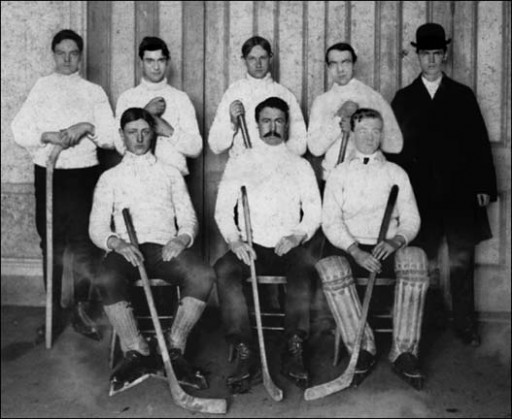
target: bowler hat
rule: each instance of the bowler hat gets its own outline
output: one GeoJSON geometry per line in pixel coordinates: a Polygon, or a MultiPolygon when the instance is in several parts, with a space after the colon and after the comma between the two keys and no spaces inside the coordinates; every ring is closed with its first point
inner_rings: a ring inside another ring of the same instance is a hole
{"type": "Polygon", "coordinates": [[[428,50],[437,49],[445,49],[447,45],[451,42],[451,39],[445,39],[445,32],[442,26],[438,24],[434,23],[427,23],[422,25],[417,29],[416,36],[416,43],[412,42],[410,44],[419,50],[422,49],[428,50]]]}

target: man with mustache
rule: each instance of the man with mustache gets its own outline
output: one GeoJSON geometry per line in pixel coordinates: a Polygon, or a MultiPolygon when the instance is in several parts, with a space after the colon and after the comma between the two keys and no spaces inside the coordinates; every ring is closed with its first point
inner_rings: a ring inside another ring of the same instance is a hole
{"type": "Polygon", "coordinates": [[[247,69],[246,77],[231,84],[223,96],[218,108],[209,133],[208,142],[213,152],[219,154],[229,149],[229,156],[241,154],[245,150],[241,131],[238,121],[238,116],[246,113],[247,128],[254,147],[258,147],[262,144],[258,134],[258,128],[252,116],[256,107],[260,102],[269,97],[279,97],[289,105],[289,113],[290,114],[288,140],[285,147],[301,157],[306,151],[306,127],[300,107],[294,95],[287,88],[273,80],[270,70],[273,55],[270,44],[267,40],[259,36],[255,36],[248,39],[242,46],[242,58],[247,69]]]}
{"type": "Polygon", "coordinates": [[[255,259],[257,273],[261,275],[286,275],[287,285],[285,308],[285,329],[286,347],[283,357],[281,373],[299,383],[307,383],[308,375],[302,355],[304,344],[308,337],[311,287],[315,275],[314,260],[304,243],[311,239],[320,225],[321,207],[320,195],[313,170],[308,162],[291,152],[286,146],[289,121],[289,107],[281,98],[271,97],[256,106],[255,116],[262,144],[235,158],[229,159],[219,187],[215,213],[215,220],[230,249],[215,265],[222,318],[228,342],[235,347],[237,355],[236,367],[226,382],[233,392],[249,391],[251,378],[257,374],[256,357],[253,350],[248,308],[243,289],[250,274],[249,266],[251,258],[255,259]],[[245,232],[243,211],[240,197],[242,185],[246,187],[252,223],[253,247],[248,245],[245,232]],[[238,203],[238,225],[233,214],[238,203]]]}

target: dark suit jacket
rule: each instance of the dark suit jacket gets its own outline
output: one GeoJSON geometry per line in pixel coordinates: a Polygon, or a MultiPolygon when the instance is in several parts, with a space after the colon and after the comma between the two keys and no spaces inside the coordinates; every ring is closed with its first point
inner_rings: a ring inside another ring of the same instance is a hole
{"type": "Polygon", "coordinates": [[[432,100],[420,76],[410,85],[398,91],[391,104],[404,137],[404,147],[402,153],[392,159],[402,166],[409,174],[418,203],[424,228],[428,226],[428,217],[434,212],[443,212],[460,214],[464,220],[475,220],[459,227],[472,230],[476,242],[491,237],[486,211],[478,209],[476,195],[481,192],[490,195],[492,202],[497,199],[496,177],[491,149],[486,127],[475,96],[470,88],[451,79],[443,74],[441,84],[432,100]],[[467,215],[475,213],[475,217],[467,215]]]}

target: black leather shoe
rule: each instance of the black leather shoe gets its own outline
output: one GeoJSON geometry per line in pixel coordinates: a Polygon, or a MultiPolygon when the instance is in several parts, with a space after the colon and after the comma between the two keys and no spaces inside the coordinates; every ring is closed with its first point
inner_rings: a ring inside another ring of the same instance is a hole
{"type": "Polygon", "coordinates": [[[184,386],[188,386],[200,390],[207,389],[208,385],[207,381],[203,373],[199,369],[192,366],[184,357],[180,349],[174,348],[169,348],[169,354],[172,366],[178,382],[184,386]]]}
{"type": "Polygon", "coordinates": [[[455,332],[456,336],[466,345],[473,346],[471,347],[476,347],[480,346],[481,342],[481,339],[475,327],[470,327],[466,329],[456,329],[455,332]]]}
{"type": "Polygon", "coordinates": [[[406,352],[401,354],[394,362],[392,368],[395,373],[401,378],[417,390],[422,390],[425,378],[425,377],[419,369],[418,360],[413,354],[406,352]]]}

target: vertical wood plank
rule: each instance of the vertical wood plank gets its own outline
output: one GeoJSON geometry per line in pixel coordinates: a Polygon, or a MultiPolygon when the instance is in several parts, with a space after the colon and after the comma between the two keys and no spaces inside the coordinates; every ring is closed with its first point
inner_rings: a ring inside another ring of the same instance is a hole
{"type": "MultiPolygon", "coordinates": [[[[205,132],[204,121],[204,99],[205,61],[204,52],[205,32],[204,27],[205,17],[204,2],[183,2],[183,51],[185,51],[182,64],[183,72],[183,89],[190,97],[195,109],[200,131],[204,141],[205,132]]],[[[206,224],[204,206],[204,154],[195,159],[189,159],[190,174],[187,178],[191,198],[201,226],[197,240],[204,257],[205,251],[205,230],[206,224]]]]}
{"type": "Polygon", "coordinates": [[[381,32],[375,36],[380,38],[380,48],[375,52],[379,58],[379,62],[376,66],[376,76],[380,79],[375,81],[375,87],[384,97],[389,102],[392,100],[399,86],[400,80],[400,53],[401,49],[400,36],[401,32],[400,23],[400,13],[399,2],[393,1],[385,1],[376,3],[376,7],[380,7],[380,19],[375,22],[381,32]],[[395,22],[395,24],[390,24],[390,22],[395,22]]]}
{"type": "MultiPolygon", "coordinates": [[[[453,40],[454,28],[454,9],[456,3],[467,3],[465,2],[439,1],[432,1],[432,22],[442,25],[445,30],[447,40],[448,39],[452,39],[451,43],[448,47],[448,51],[453,50],[454,44],[453,40]]],[[[450,78],[452,76],[453,64],[453,54],[449,53],[446,62],[443,69],[450,78]]]]}
{"type": "Polygon", "coordinates": [[[279,35],[279,42],[278,46],[279,52],[279,82],[289,89],[296,97],[300,105],[302,105],[303,63],[303,39],[304,35],[303,20],[303,6],[302,2],[286,1],[281,1],[280,6],[279,35]]]}
{"type": "Polygon", "coordinates": [[[112,45],[112,69],[110,77],[112,103],[114,112],[119,96],[126,90],[133,87],[135,78],[134,71],[135,66],[139,65],[139,59],[135,43],[134,25],[135,11],[135,1],[126,1],[124,2],[113,2],[112,7],[112,25],[111,29],[112,45]]]}
{"type": "Polygon", "coordinates": [[[307,80],[307,84],[304,116],[307,123],[309,119],[309,113],[313,101],[316,97],[324,92],[325,82],[325,61],[324,59],[326,47],[325,42],[326,2],[311,2],[306,17],[308,19],[307,28],[307,40],[306,57],[307,67],[305,72],[307,80]]]}
{"type": "Polygon", "coordinates": [[[503,66],[502,55],[503,45],[502,47],[503,35],[502,5],[501,2],[478,2],[478,9],[477,57],[477,96],[483,112],[489,132],[491,142],[497,142],[501,141],[500,129],[501,127],[502,112],[501,108],[502,102],[502,91],[501,87],[503,66]]]}
{"type": "Polygon", "coordinates": [[[248,39],[253,36],[253,15],[254,9],[251,3],[246,1],[231,1],[229,4],[229,25],[230,29],[229,34],[229,82],[230,84],[237,80],[242,79],[246,73],[245,61],[240,57],[242,56],[241,49],[244,42],[248,39]]]}
{"type": "MultiPolygon", "coordinates": [[[[183,83],[182,67],[184,53],[183,48],[183,5],[181,1],[159,1],[159,36],[167,43],[171,56],[170,67],[168,71],[168,83],[182,91],[183,83]]],[[[201,25],[203,22],[197,22],[193,25],[201,25]]]]}
{"type": "Polygon", "coordinates": [[[88,4],[88,10],[87,12],[89,29],[87,35],[87,74],[89,80],[102,86],[110,98],[111,92],[111,49],[112,51],[111,39],[112,1],[90,1],[88,4]]]}
{"type": "Polygon", "coordinates": [[[274,56],[272,61],[271,74],[275,80],[278,73],[278,52],[277,41],[275,31],[275,16],[277,12],[277,1],[256,1],[254,13],[255,26],[254,30],[256,34],[266,39],[270,42],[274,56]]]}
{"type": "Polygon", "coordinates": [[[402,74],[401,87],[409,85],[419,74],[421,70],[418,61],[417,55],[415,49],[410,43],[416,40],[416,29],[427,20],[426,15],[427,11],[425,2],[421,1],[407,1],[403,2],[402,13],[402,20],[403,24],[402,31],[402,74]]]}
{"type": "Polygon", "coordinates": [[[354,48],[358,57],[355,67],[355,77],[369,86],[374,87],[374,71],[375,49],[375,2],[369,1],[362,2],[358,1],[351,2],[352,7],[351,16],[351,44],[354,48]]]}
{"type": "Polygon", "coordinates": [[[476,2],[455,2],[454,10],[453,36],[451,45],[449,45],[449,52],[453,57],[453,76],[456,80],[469,86],[474,90],[476,86],[475,85],[476,35],[476,2]]]}
{"type": "MultiPolygon", "coordinates": [[[[159,26],[158,28],[159,20],[159,1],[135,1],[135,48],[138,55],[138,48],[142,39],[146,36],[159,36],[159,26]]],[[[135,75],[134,86],[139,83],[141,76],[141,69],[139,63],[136,61],[135,68],[135,75]]]]}

